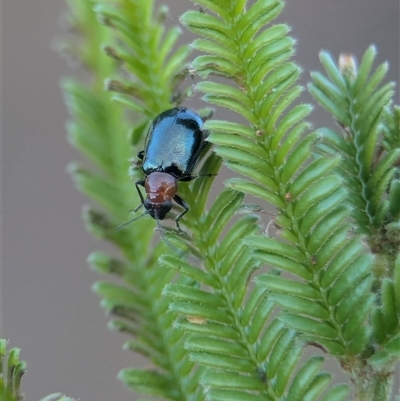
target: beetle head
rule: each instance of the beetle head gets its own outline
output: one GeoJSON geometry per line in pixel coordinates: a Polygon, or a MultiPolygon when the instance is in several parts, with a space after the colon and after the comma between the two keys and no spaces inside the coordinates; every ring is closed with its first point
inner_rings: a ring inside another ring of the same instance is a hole
{"type": "Polygon", "coordinates": [[[145,199],[144,204],[145,209],[149,212],[150,216],[157,220],[163,220],[168,212],[172,209],[172,204],[170,200],[165,200],[161,203],[157,203],[150,200],[149,199],[145,199]]]}

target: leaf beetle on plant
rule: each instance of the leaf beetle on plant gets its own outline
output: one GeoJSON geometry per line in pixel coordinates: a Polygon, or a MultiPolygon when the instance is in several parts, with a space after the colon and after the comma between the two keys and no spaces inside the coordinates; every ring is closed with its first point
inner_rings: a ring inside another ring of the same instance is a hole
{"type": "Polygon", "coordinates": [[[190,210],[188,204],[178,194],[178,181],[190,181],[198,177],[192,173],[207,145],[206,139],[207,134],[203,127],[203,120],[197,113],[184,107],[180,107],[164,111],[155,118],[147,132],[144,149],[137,154],[138,158],[142,160],[142,169],[146,178],[135,181],[135,185],[142,203],[134,210],[136,211],[143,206],[147,210],[144,214],[122,225],[121,227],[147,214],[157,220],[163,220],[172,207],[172,200],[185,209],[175,217],[177,229],[182,232],[178,221],[190,210]],[[144,187],[147,195],[145,199],[139,187],[144,187]]]}

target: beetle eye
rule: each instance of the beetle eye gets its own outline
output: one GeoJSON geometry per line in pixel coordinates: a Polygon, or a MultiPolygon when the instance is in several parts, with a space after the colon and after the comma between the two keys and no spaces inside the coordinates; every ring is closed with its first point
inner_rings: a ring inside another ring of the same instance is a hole
{"type": "Polygon", "coordinates": [[[146,210],[148,210],[150,213],[151,215],[152,203],[148,200],[150,199],[145,199],[143,204],[146,210]]]}

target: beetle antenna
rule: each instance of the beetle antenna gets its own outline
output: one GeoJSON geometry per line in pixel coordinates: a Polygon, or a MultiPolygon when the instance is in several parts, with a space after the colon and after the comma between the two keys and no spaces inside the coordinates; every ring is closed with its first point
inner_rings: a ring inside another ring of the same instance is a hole
{"type": "Polygon", "coordinates": [[[139,216],[132,219],[116,227],[115,230],[118,231],[125,227],[131,223],[135,221],[148,214],[150,213],[147,211],[144,212],[144,213],[139,216]]]}
{"type": "Polygon", "coordinates": [[[160,237],[167,247],[173,251],[176,251],[171,243],[167,238],[165,234],[166,230],[161,226],[159,219],[155,219],[156,221],[157,227],[160,234],[160,237]]]}

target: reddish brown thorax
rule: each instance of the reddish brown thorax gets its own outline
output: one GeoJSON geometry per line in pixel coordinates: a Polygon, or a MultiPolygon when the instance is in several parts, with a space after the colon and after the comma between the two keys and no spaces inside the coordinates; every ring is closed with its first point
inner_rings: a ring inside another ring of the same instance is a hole
{"type": "Polygon", "coordinates": [[[177,179],[170,174],[162,172],[152,172],[146,177],[145,184],[145,190],[147,194],[147,199],[154,203],[162,203],[165,201],[170,200],[176,195],[178,182],[177,179]]]}

